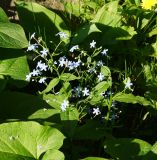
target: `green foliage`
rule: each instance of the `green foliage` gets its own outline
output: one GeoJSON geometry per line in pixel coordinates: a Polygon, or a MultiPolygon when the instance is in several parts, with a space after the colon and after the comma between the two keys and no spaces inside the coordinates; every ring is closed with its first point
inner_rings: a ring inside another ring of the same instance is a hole
{"type": "Polygon", "coordinates": [[[80,79],[80,78],[75,76],[75,75],[68,73],[63,73],[62,75],[61,73],[60,80],[67,81],[71,81],[76,79],[80,79]]]}
{"type": "Polygon", "coordinates": [[[25,35],[24,31],[20,25],[12,23],[10,23],[8,18],[6,14],[5,13],[1,7],[0,9],[0,47],[7,48],[13,48],[17,49],[26,48],[28,46],[28,42],[25,36],[25,35]]]}
{"type": "Polygon", "coordinates": [[[63,159],[64,156],[58,151],[55,149],[59,149],[62,146],[64,137],[62,133],[56,129],[46,126],[39,125],[38,123],[34,122],[14,122],[10,123],[0,124],[0,133],[1,137],[0,148],[0,158],[6,160],[11,159],[9,160],[21,159],[32,160],[39,159],[40,155],[46,152],[46,155],[44,155],[43,159],[52,157],[50,156],[55,156],[56,154],[58,155],[63,159]]]}
{"type": "Polygon", "coordinates": [[[7,23],[9,22],[9,20],[6,14],[2,8],[0,8],[0,22],[7,23]]]}
{"type": "Polygon", "coordinates": [[[52,90],[59,82],[60,81],[59,78],[54,78],[54,79],[50,81],[50,82],[44,91],[42,91],[42,93],[46,93],[52,90]]]}
{"type": "Polygon", "coordinates": [[[61,17],[54,12],[53,12],[46,8],[36,3],[30,2],[16,2],[16,5],[21,24],[27,32],[32,33],[36,32],[39,35],[47,42],[47,46],[49,44],[50,46],[50,41],[56,42],[57,41],[58,43],[59,39],[54,35],[61,31],[63,31],[70,35],[70,33],[65,23],[61,17]],[[56,40],[58,39],[58,41],[56,40]]]}
{"type": "MultiPolygon", "coordinates": [[[[48,106],[40,97],[29,94],[18,92],[5,91],[5,92],[0,93],[1,109],[1,118],[2,120],[9,119],[25,119],[25,120],[35,112],[40,109],[42,109],[44,114],[44,108],[48,108],[48,106]]],[[[39,116],[38,118],[40,118],[39,116]]]]}
{"type": "Polygon", "coordinates": [[[145,155],[150,151],[151,147],[152,146],[148,143],[144,141],[139,139],[127,138],[120,138],[118,139],[107,139],[105,143],[105,147],[108,154],[109,153],[112,157],[113,158],[119,158],[121,160],[127,160],[125,159],[131,160],[135,159],[139,160],[145,155]]]}
{"type": "Polygon", "coordinates": [[[52,150],[48,150],[44,155],[42,159],[43,160],[53,160],[51,159],[60,160],[64,160],[64,154],[61,152],[57,150],[53,149],[52,150]]]}
{"type": "Polygon", "coordinates": [[[77,125],[79,118],[79,113],[76,108],[71,108],[67,109],[65,112],[61,112],[61,113],[60,115],[63,127],[62,132],[69,137],[73,137],[73,135],[75,131],[75,129],[77,125]]]}
{"type": "Polygon", "coordinates": [[[86,122],[87,123],[77,128],[74,136],[75,139],[92,140],[99,140],[105,136],[108,136],[109,134],[107,130],[104,125],[105,124],[100,124],[98,121],[90,120],[86,122]]]}
{"type": "Polygon", "coordinates": [[[120,102],[129,103],[135,104],[138,103],[144,106],[148,106],[152,104],[151,103],[143,97],[138,96],[134,96],[133,94],[117,93],[117,94],[113,96],[113,100],[120,102]]]}
{"type": "Polygon", "coordinates": [[[26,56],[25,56],[23,51],[21,50],[13,50],[7,49],[9,50],[4,49],[0,49],[1,50],[0,57],[1,55],[0,62],[0,75],[2,75],[9,76],[15,80],[25,80],[27,73],[28,75],[29,69],[26,56]]]}
{"type": "Polygon", "coordinates": [[[102,158],[92,157],[88,157],[80,160],[108,160],[110,159],[102,158]]]}
{"type": "Polygon", "coordinates": [[[18,24],[8,23],[0,22],[0,47],[7,48],[14,48],[18,49],[22,48],[26,48],[28,45],[27,39],[25,38],[25,34],[22,28],[18,24]]]}
{"type": "Polygon", "coordinates": [[[157,49],[156,34],[157,36],[156,23],[156,13],[153,8],[150,10],[145,10],[141,8],[141,2],[138,0],[114,1],[94,0],[83,0],[64,2],[64,11],[58,11],[52,10],[33,2],[28,2],[21,0],[16,0],[16,6],[19,17],[19,21],[23,28],[20,25],[10,22],[4,11],[0,7],[0,93],[1,117],[0,134],[1,138],[0,145],[0,159],[7,160],[23,159],[30,160],[62,160],[66,159],[99,160],[115,159],[126,160],[157,160],[157,154],[156,131],[157,99],[156,95],[157,85],[156,74],[157,66],[156,61],[157,49]],[[29,39],[29,43],[25,36],[25,32],[29,39]],[[121,138],[123,137],[137,137],[135,138],[121,138]]]}

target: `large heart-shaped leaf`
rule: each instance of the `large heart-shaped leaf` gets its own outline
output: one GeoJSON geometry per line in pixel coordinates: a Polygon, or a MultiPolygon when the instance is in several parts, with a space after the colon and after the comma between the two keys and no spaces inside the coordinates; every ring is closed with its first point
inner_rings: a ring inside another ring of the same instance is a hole
{"type": "Polygon", "coordinates": [[[84,139],[91,140],[97,140],[101,139],[101,138],[109,135],[109,133],[107,133],[107,129],[104,126],[104,124],[102,124],[98,121],[90,120],[88,121],[87,122],[87,123],[81,126],[76,128],[76,131],[74,137],[77,139],[82,139],[86,140],[84,139]]]}
{"type": "Polygon", "coordinates": [[[4,23],[0,22],[0,47],[5,48],[17,48],[15,49],[26,48],[28,46],[28,42],[25,36],[25,34],[21,26],[17,24],[11,23],[4,23]]]}
{"type": "Polygon", "coordinates": [[[25,57],[23,51],[19,50],[9,50],[3,49],[5,50],[1,50],[0,57],[1,55],[0,62],[0,75],[4,75],[11,76],[11,78],[18,80],[24,80],[26,79],[26,75],[29,73],[29,69],[26,56],[25,57]],[[14,56],[10,54],[15,54],[14,56]],[[17,57],[18,56],[20,57],[17,57]]]}
{"type": "Polygon", "coordinates": [[[77,44],[82,42],[92,33],[97,33],[97,34],[102,32],[97,28],[96,24],[92,23],[87,23],[89,24],[86,24],[80,27],[77,33],[73,39],[72,38],[72,43],[77,44]]]}
{"type": "MultiPolygon", "coordinates": [[[[43,39],[47,42],[47,46],[51,40],[52,41],[55,43],[58,43],[59,38],[58,38],[54,35],[62,31],[66,32],[69,36],[70,34],[70,32],[69,32],[67,27],[63,20],[59,15],[52,11],[36,3],[30,2],[17,2],[16,5],[21,24],[25,29],[26,30],[31,33],[35,32],[39,35],[41,35],[43,39]]],[[[51,45],[52,47],[52,44],[51,45]]]]}
{"type": "Polygon", "coordinates": [[[28,117],[31,119],[46,119],[51,116],[50,115],[50,114],[53,115],[55,114],[55,111],[49,110],[49,105],[38,96],[36,96],[29,94],[17,92],[11,92],[7,91],[9,92],[4,92],[0,93],[0,107],[1,107],[0,111],[0,115],[1,115],[0,119],[4,120],[5,119],[27,119],[28,117]],[[40,109],[40,111],[36,111],[40,109]],[[47,110],[47,111],[44,110],[48,109],[47,110]]]}
{"type": "Polygon", "coordinates": [[[65,112],[61,112],[60,116],[62,121],[63,127],[63,134],[64,132],[67,136],[72,137],[74,133],[76,127],[79,120],[79,113],[77,109],[75,108],[74,108],[70,107],[72,108],[67,108],[65,112]]]}
{"type": "Polygon", "coordinates": [[[66,99],[65,95],[63,94],[64,95],[60,94],[55,94],[57,95],[53,94],[46,94],[48,95],[44,94],[43,97],[44,100],[47,101],[48,104],[54,108],[61,111],[61,104],[63,103],[64,99],[66,99]]]}
{"type": "Polygon", "coordinates": [[[150,151],[151,147],[152,146],[148,143],[144,141],[139,139],[127,138],[122,138],[118,139],[107,139],[105,143],[106,144],[105,148],[107,152],[108,153],[114,158],[122,160],[136,160],[134,159],[143,160],[139,158],[142,156],[146,154],[150,151]]]}
{"type": "Polygon", "coordinates": [[[0,6],[0,22],[5,22],[5,23],[9,22],[9,20],[6,14],[2,8],[0,6]]]}
{"type": "MultiPolygon", "coordinates": [[[[0,124],[0,159],[7,160],[16,160],[20,159],[29,160],[35,160],[39,159],[40,155],[50,150],[51,149],[58,149],[62,146],[63,142],[64,136],[61,132],[54,128],[52,128],[48,126],[43,126],[35,122],[14,122],[10,123],[0,124]]],[[[50,157],[46,160],[51,160],[50,157]]]]}
{"type": "Polygon", "coordinates": [[[121,25],[121,18],[122,18],[118,11],[118,1],[113,1],[111,2],[106,4],[100,9],[99,9],[98,13],[97,13],[92,21],[92,22],[96,23],[100,23],[106,25],[112,26],[113,27],[117,27],[121,25]]]}
{"type": "Polygon", "coordinates": [[[64,154],[58,150],[52,149],[54,150],[50,150],[45,153],[42,159],[43,160],[64,160],[64,154]]]}

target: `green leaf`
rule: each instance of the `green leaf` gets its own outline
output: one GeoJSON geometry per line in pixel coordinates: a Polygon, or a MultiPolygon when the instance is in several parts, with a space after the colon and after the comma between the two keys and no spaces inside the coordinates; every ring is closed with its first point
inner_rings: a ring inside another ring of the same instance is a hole
{"type": "Polygon", "coordinates": [[[108,81],[104,81],[99,83],[93,88],[92,92],[88,98],[87,96],[87,99],[91,105],[97,105],[101,104],[101,106],[107,106],[107,100],[105,99],[104,98],[101,94],[103,92],[107,91],[108,88],[111,87],[111,83],[110,81],[106,82],[108,81]]]}
{"type": "Polygon", "coordinates": [[[69,2],[68,1],[64,3],[64,8],[67,13],[74,15],[77,17],[81,16],[80,15],[83,11],[83,10],[79,4],[74,2],[75,3],[71,2],[73,1],[69,2]]]}
{"type": "Polygon", "coordinates": [[[157,158],[157,141],[151,148],[149,152],[146,152],[148,153],[142,156],[142,160],[149,160],[147,159],[156,160],[157,158]]]}
{"type": "Polygon", "coordinates": [[[50,109],[45,108],[41,109],[37,111],[28,117],[28,119],[32,119],[30,120],[37,119],[47,119],[53,116],[54,115],[58,114],[61,112],[59,110],[55,109],[50,109]]]}
{"type": "Polygon", "coordinates": [[[56,109],[61,110],[61,105],[63,102],[67,97],[66,98],[64,94],[53,95],[55,94],[49,94],[45,95],[47,94],[43,95],[43,98],[46,102],[47,100],[47,103],[51,106],[56,109]]]}
{"type": "Polygon", "coordinates": [[[110,69],[106,66],[102,66],[101,69],[101,73],[105,76],[110,77],[111,75],[110,69]]]}
{"type": "Polygon", "coordinates": [[[71,96],[72,92],[71,85],[69,82],[64,82],[63,85],[64,86],[60,89],[59,94],[61,94],[62,95],[63,94],[66,98],[67,96],[67,98],[71,96]]]}
{"type": "Polygon", "coordinates": [[[51,80],[47,86],[45,90],[42,91],[43,94],[51,91],[59,82],[60,81],[59,78],[55,78],[51,80]]]}
{"type": "Polygon", "coordinates": [[[143,160],[138,158],[148,153],[151,148],[151,145],[148,143],[144,141],[139,139],[127,138],[121,138],[117,139],[107,139],[105,143],[105,148],[106,152],[112,156],[112,158],[123,160],[136,160],[134,159],[143,160]]]}
{"type": "Polygon", "coordinates": [[[76,77],[75,75],[68,73],[64,73],[60,76],[60,80],[66,81],[70,81],[78,79],[80,79],[80,77],[76,77]]]}
{"type": "Polygon", "coordinates": [[[110,87],[111,87],[111,83],[106,81],[103,81],[99,83],[94,87],[94,91],[98,91],[99,93],[104,92],[110,87]]]}
{"type": "Polygon", "coordinates": [[[153,80],[153,76],[151,72],[151,66],[147,64],[143,65],[143,72],[146,79],[146,82],[148,82],[152,80],[153,80]]]}
{"type": "MultiPolygon", "coordinates": [[[[58,32],[64,32],[70,36],[70,32],[69,32],[67,27],[62,18],[54,12],[36,3],[30,2],[16,2],[16,5],[21,24],[28,32],[32,33],[36,32],[38,36],[39,35],[42,36],[43,40],[46,41],[47,46],[49,43],[50,45],[50,41],[54,41],[52,42],[57,43],[59,42],[59,37],[55,37],[58,32]]],[[[63,40],[65,40],[64,38],[63,40]]],[[[52,44],[51,45],[52,47],[52,44]]]]}
{"type": "MultiPolygon", "coordinates": [[[[89,157],[85,158],[80,160],[109,160],[109,159],[96,157],[89,157]]],[[[111,160],[112,159],[110,159],[110,160],[111,160]]]]}
{"type": "Polygon", "coordinates": [[[154,142],[156,143],[152,146],[151,151],[156,154],[157,154],[157,142],[154,142]]]}
{"type": "Polygon", "coordinates": [[[25,36],[25,34],[21,26],[17,24],[11,23],[4,23],[0,22],[0,47],[5,48],[14,48],[18,49],[25,48],[28,46],[28,42],[25,36]]]}
{"type": "Polygon", "coordinates": [[[64,154],[58,150],[53,150],[55,149],[51,150],[48,150],[44,155],[42,159],[43,160],[64,160],[64,154]]]}
{"type": "Polygon", "coordinates": [[[117,94],[113,96],[113,101],[115,101],[127,103],[131,103],[135,104],[138,103],[144,106],[148,106],[152,104],[151,103],[143,97],[139,96],[135,96],[132,94],[118,93],[117,94]]]}
{"type": "Polygon", "coordinates": [[[148,36],[151,37],[155,35],[157,35],[157,28],[155,28],[150,32],[149,31],[148,36]]]}
{"type": "Polygon", "coordinates": [[[62,146],[64,138],[63,134],[59,131],[57,129],[46,126],[43,126],[35,122],[14,122],[10,123],[0,124],[0,136],[0,159],[7,160],[23,159],[28,160],[35,160],[39,159],[40,155],[47,151],[51,149],[58,149],[62,146]]]}
{"type": "Polygon", "coordinates": [[[25,57],[23,51],[18,50],[12,51],[12,53],[8,50],[0,50],[5,52],[4,53],[0,53],[1,56],[0,61],[0,75],[3,75],[12,76],[10,77],[16,80],[24,80],[25,82],[26,76],[29,72],[29,69],[26,56],[25,57]],[[16,55],[11,55],[11,54],[15,53],[13,52],[16,52],[16,55]],[[15,57],[18,56],[20,57],[15,57]],[[1,59],[2,57],[2,61],[1,59]]]}
{"type": "Polygon", "coordinates": [[[2,8],[0,6],[0,22],[8,23],[9,21],[9,20],[6,14],[2,8]]]}
{"type": "Polygon", "coordinates": [[[67,108],[65,112],[61,112],[60,115],[62,121],[63,129],[63,133],[69,137],[72,137],[74,133],[76,127],[79,119],[79,113],[76,108],[74,108],[70,107],[72,108],[67,108]]]}
{"type": "Polygon", "coordinates": [[[38,110],[41,109],[45,114],[44,109],[45,107],[46,109],[50,108],[50,106],[38,96],[36,96],[29,94],[17,92],[12,91],[10,92],[8,91],[7,93],[6,91],[1,93],[0,94],[0,107],[1,105],[0,114],[1,115],[0,120],[7,119],[21,119],[26,120],[27,118],[38,110]]]}
{"type": "Polygon", "coordinates": [[[121,25],[121,18],[122,18],[119,12],[118,11],[118,1],[114,1],[110,2],[106,4],[100,9],[99,9],[97,13],[92,21],[92,22],[101,24],[110,26],[115,27],[117,27],[121,25]]]}
{"type": "Polygon", "coordinates": [[[94,33],[101,32],[96,26],[94,23],[87,23],[89,24],[85,24],[83,27],[82,25],[73,39],[72,38],[72,43],[76,44],[80,43],[86,39],[91,33],[94,33]]]}
{"type": "Polygon", "coordinates": [[[102,125],[100,122],[101,121],[89,120],[84,125],[77,127],[75,133],[74,138],[79,139],[95,140],[98,140],[107,135],[109,134],[106,131],[106,129],[103,123],[102,125]]]}

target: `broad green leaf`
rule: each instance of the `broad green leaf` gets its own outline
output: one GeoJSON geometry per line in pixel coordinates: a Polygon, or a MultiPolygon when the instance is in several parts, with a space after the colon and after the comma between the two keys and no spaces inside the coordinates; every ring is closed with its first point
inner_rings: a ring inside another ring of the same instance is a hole
{"type": "Polygon", "coordinates": [[[146,79],[146,82],[153,80],[153,76],[151,72],[151,66],[147,64],[145,64],[144,66],[143,64],[143,69],[144,75],[146,79]]]}
{"type": "Polygon", "coordinates": [[[44,155],[42,159],[43,160],[64,160],[64,154],[58,150],[51,149],[53,150],[48,150],[44,155]]]}
{"type": "Polygon", "coordinates": [[[151,151],[155,153],[156,155],[157,153],[157,142],[154,142],[156,143],[152,146],[151,151]]]}
{"type": "Polygon", "coordinates": [[[90,120],[86,122],[87,123],[81,126],[77,127],[75,133],[74,138],[79,139],[95,140],[97,140],[101,139],[101,138],[109,135],[110,134],[106,132],[106,128],[105,128],[104,124],[100,123],[100,121],[90,120]]]}
{"type": "Polygon", "coordinates": [[[150,32],[149,31],[148,36],[151,37],[155,35],[157,35],[157,28],[155,28],[150,32]]]}
{"type": "Polygon", "coordinates": [[[14,122],[10,123],[5,123],[0,125],[0,153],[0,159],[7,160],[23,159],[28,160],[35,160],[39,159],[40,155],[47,151],[51,149],[58,149],[62,146],[64,138],[63,134],[59,131],[57,129],[46,126],[43,126],[35,122],[14,122]]]}
{"type": "Polygon", "coordinates": [[[96,26],[94,23],[90,23],[88,24],[83,25],[85,26],[80,27],[80,28],[75,36],[72,40],[72,43],[77,44],[82,42],[92,33],[101,33],[101,32],[96,26]]]}
{"type": "Polygon", "coordinates": [[[135,29],[134,28],[134,27],[127,26],[123,26],[119,28],[115,28],[115,33],[117,37],[116,36],[116,40],[128,40],[132,38],[136,33],[135,29]]]}
{"type": "Polygon", "coordinates": [[[28,119],[32,119],[30,120],[37,119],[47,119],[55,115],[60,113],[60,111],[56,109],[50,109],[45,108],[41,109],[37,111],[28,117],[28,119]]]}
{"type": "Polygon", "coordinates": [[[110,77],[111,75],[110,69],[106,66],[102,66],[101,69],[101,73],[105,76],[110,77]]]}
{"type": "Polygon", "coordinates": [[[68,1],[64,3],[64,8],[67,13],[74,15],[77,17],[81,16],[80,15],[83,11],[82,7],[77,3],[70,1],[69,3],[68,1]]]}
{"type": "MultiPolygon", "coordinates": [[[[109,160],[109,159],[96,157],[89,157],[85,158],[80,160],[109,160]]],[[[112,159],[110,159],[110,160],[111,160],[112,159]]]]}
{"type": "Polygon", "coordinates": [[[7,50],[1,50],[5,52],[4,53],[0,53],[1,56],[0,61],[0,75],[3,75],[12,76],[10,77],[16,80],[24,80],[25,82],[26,76],[29,72],[29,69],[26,56],[24,56],[23,51],[17,50],[15,50],[16,53],[14,53],[14,51],[13,52],[14,54],[18,54],[16,55],[11,55],[11,52],[7,50]],[[2,56],[4,59],[2,59],[1,61],[2,56]],[[17,57],[18,56],[20,57],[17,57]]]}
{"type": "Polygon", "coordinates": [[[47,103],[40,98],[40,97],[29,94],[17,92],[5,92],[7,91],[0,93],[0,107],[1,105],[0,114],[1,115],[0,119],[4,120],[7,119],[21,119],[26,120],[27,118],[38,110],[41,109],[43,109],[44,114],[44,108],[49,109],[50,107],[47,103]]]}
{"type": "Polygon", "coordinates": [[[60,80],[66,81],[70,81],[78,79],[80,79],[80,77],[76,77],[75,75],[68,73],[64,73],[60,76],[60,80]]]}
{"type": "MultiPolygon", "coordinates": [[[[39,35],[42,36],[43,40],[46,41],[47,46],[49,43],[50,45],[50,41],[54,41],[52,42],[57,43],[59,42],[59,37],[55,35],[59,32],[64,32],[70,36],[70,32],[69,32],[67,27],[62,18],[57,14],[55,12],[48,9],[36,3],[30,2],[16,2],[16,5],[21,24],[25,29],[27,31],[30,33],[32,33],[36,32],[38,36],[39,35]]],[[[64,38],[63,40],[65,40],[64,38]]],[[[52,47],[52,44],[51,45],[52,47]]]]}
{"type": "Polygon", "coordinates": [[[112,156],[112,158],[114,158],[122,160],[134,160],[136,159],[143,160],[138,158],[148,153],[151,148],[151,145],[148,143],[144,141],[139,139],[127,138],[120,138],[118,139],[107,139],[105,142],[105,148],[106,152],[112,156]]]}
{"type": "Polygon", "coordinates": [[[141,1],[139,0],[135,0],[135,3],[138,7],[141,3],[141,1]]]}
{"type": "Polygon", "coordinates": [[[106,90],[107,91],[108,88],[111,87],[111,83],[110,81],[106,82],[108,81],[104,81],[99,83],[93,88],[92,92],[88,98],[87,96],[87,99],[91,105],[98,105],[100,104],[102,106],[107,106],[107,100],[103,98],[105,97],[102,96],[102,92],[103,94],[106,90]]]}
{"type": "Polygon", "coordinates": [[[109,81],[110,82],[106,81],[101,81],[103,82],[98,83],[94,88],[93,90],[99,92],[99,93],[104,92],[110,87],[111,87],[111,82],[109,81]]]}
{"type": "Polygon", "coordinates": [[[43,95],[43,99],[51,106],[56,109],[61,110],[61,105],[63,102],[67,97],[63,94],[64,95],[60,94],[55,95],[53,94],[48,94],[46,95],[47,94],[43,95]]]}
{"type": "Polygon", "coordinates": [[[25,36],[25,34],[21,26],[17,24],[11,23],[4,23],[0,22],[0,47],[5,48],[13,48],[17,49],[26,48],[28,46],[28,42],[25,36]]]}
{"type": "Polygon", "coordinates": [[[0,22],[8,23],[9,21],[9,20],[6,14],[2,8],[0,6],[0,22]]]}
{"type": "Polygon", "coordinates": [[[67,108],[65,112],[61,112],[60,115],[62,121],[63,129],[63,133],[66,133],[64,134],[70,137],[72,137],[74,133],[76,127],[79,120],[79,113],[76,108],[68,107],[70,108],[67,108]]]}
{"type": "Polygon", "coordinates": [[[131,103],[135,104],[138,103],[144,106],[148,106],[152,104],[151,103],[143,97],[139,96],[135,96],[132,94],[118,93],[117,94],[113,96],[113,101],[115,101],[127,103],[131,103]]]}
{"type": "Polygon", "coordinates": [[[156,160],[157,158],[157,142],[155,142],[155,143],[151,148],[150,150],[146,155],[142,156],[142,160],[149,160],[147,159],[156,160]]]}
{"type": "Polygon", "coordinates": [[[106,99],[104,99],[104,97],[99,94],[95,93],[96,94],[93,94],[87,99],[91,105],[96,105],[107,106],[107,104],[108,104],[106,99]]]}
{"type": "Polygon", "coordinates": [[[120,14],[119,12],[118,14],[118,1],[114,1],[107,3],[100,9],[99,10],[92,21],[92,22],[101,24],[106,25],[112,26],[113,27],[117,27],[121,25],[121,18],[122,18],[120,14]]]}
{"type": "Polygon", "coordinates": [[[51,91],[59,82],[60,81],[59,78],[55,78],[51,80],[47,86],[45,90],[42,91],[42,93],[46,93],[51,91]]]}

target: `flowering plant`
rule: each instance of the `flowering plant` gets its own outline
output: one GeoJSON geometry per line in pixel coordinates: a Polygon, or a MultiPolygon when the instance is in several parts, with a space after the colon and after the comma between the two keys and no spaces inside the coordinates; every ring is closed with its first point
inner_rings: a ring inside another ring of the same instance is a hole
{"type": "Polygon", "coordinates": [[[119,2],[117,1],[108,2],[100,0],[96,2],[93,0],[79,0],[78,3],[65,3],[65,10],[59,14],[44,7],[36,3],[16,0],[16,5],[19,16],[20,22],[23,27],[9,22],[3,10],[0,9],[0,36],[4,40],[0,42],[1,57],[0,62],[0,93],[2,111],[2,123],[0,126],[0,159],[6,160],[21,159],[40,159],[45,160],[56,159],[60,160],[69,159],[95,160],[104,159],[99,157],[124,160],[129,159],[156,159],[156,138],[152,122],[155,122],[156,110],[157,103],[156,94],[156,21],[155,1],[132,1],[128,0],[119,2]],[[28,42],[25,36],[24,30],[29,40],[28,42]],[[135,138],[120,138],[122,137],[137,137],[135,138]],[[87,157],[89,156],[99,156],[97,157],[87,157]],[[143,138],[148,141],[140,140],[143,138]],[[152,141],[155,145],[151,145],[152,141]]]}

